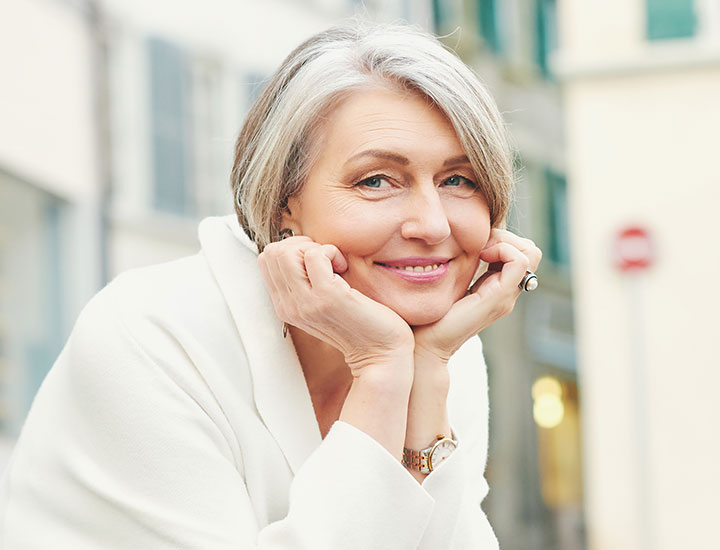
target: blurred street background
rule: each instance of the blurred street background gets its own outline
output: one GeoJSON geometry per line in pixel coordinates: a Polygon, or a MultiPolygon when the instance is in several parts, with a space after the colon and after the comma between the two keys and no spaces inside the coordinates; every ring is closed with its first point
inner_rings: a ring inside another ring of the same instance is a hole
{"type": "Polygon", "coordinates": [[[488,514],[504,550],[715,550],[720,548],[715,528],[720,506],[720,291],[720,0],[256,0],[4,0],[0,6],[0,472],[4,466],[35,394],[87,300],[121,271],[197,252],[196,226],[201,217],[233,213],[229,179],[234,141],[247,110],[268,77],[291,50],[307,37],[349,16],[416,24],[441,36],[487,83],[508,123],[516,153],[518,199],[509,218],[510,230],[533,239],[544,251],[538,290],[521,298],[514,312],[482,333],[489,371],[491,411],[488,514]]]}

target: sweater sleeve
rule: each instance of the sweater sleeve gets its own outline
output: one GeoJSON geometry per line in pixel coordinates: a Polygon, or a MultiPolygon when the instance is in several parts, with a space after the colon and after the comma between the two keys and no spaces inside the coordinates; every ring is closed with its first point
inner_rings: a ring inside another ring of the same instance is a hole
{"type": "Polygon", "coordinates": [[[339,421],[296,474],[290,488],[289,511],[281,520],[259,527],[237,459],[225,435],[204,408],[203,400],[175,380],[149,354],[130,332],[104,291],[86,307],[61,355],[37,395],[0,489],[0,546],[9,550],[70,548],[80,550],[100,548],[310,550],[360,549],[416,550],[433,516],[434,499],[392,456],[366,434],[339,421]]]}

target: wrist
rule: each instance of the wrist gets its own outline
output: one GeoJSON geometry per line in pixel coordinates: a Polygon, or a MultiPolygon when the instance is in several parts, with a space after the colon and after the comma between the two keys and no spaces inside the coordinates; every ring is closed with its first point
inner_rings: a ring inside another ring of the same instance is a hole
{"type": "Polygon", "coordinates": [[[421,363],[439,366],[440,365],[446,365],[454,352],[433,347],[429,347],[418,342],[416,342],[414,348],[414,355],[416,363],[421,363]]]}
{"type": "Polygon", "coordinates": [[[352,363],[348,362],[353,378],[353,384],[372,390],[383,392],[409,391],[413,383],[414,376],[412,352],[385,354],[381,356],[368,357],[356,360],[352,363]]]}
{"type": "Polygon", "coordinates": [[[375,350],[355,350],[344,355],[344,358],[354,377],[363,376],[373,372],[373,377],[378,377],[387,376],[392,377],[397,376],[401,378],[412,374],[413,366],[413,349],[412,342],[408,344],[400,344],[391,349],[375,350]]]}

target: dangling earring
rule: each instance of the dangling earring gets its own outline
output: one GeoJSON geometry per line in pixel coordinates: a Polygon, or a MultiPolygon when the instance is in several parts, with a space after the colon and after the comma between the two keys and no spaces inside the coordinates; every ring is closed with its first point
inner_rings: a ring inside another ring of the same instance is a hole
{"type": "MultiPolygon", "coordinates": [[[[282,228],[278,234],[281,240],[294,236],[294,232],[289,228],[282,228]]],[[[283,338],[287,338],[288,328],[287,323],[283,322],[282,327],[282,334],[283,338]]]]}

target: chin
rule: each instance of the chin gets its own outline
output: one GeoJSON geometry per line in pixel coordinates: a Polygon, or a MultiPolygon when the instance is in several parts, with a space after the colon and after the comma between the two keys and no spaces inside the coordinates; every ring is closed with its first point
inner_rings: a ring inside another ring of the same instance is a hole
{"type": "Polygon", "coordinates": [[[415,307],[411,308],[391,308],[411,326],[421,326],[431,324],[442,319],[449,310],[451,306],[443,307],[438,306],[434,307],[419,308],[415,307]]]}

